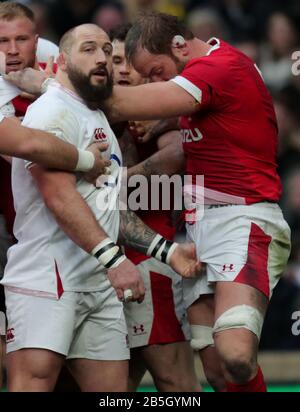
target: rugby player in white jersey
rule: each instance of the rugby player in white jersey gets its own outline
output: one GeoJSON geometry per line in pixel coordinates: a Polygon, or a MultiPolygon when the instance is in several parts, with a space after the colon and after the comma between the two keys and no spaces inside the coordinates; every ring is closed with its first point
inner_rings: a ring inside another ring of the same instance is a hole
{"type": "MultiPolygon", "coordinates": [[[[22,4],[13,2],[0,2],[0,73],[7,73],[27,67],[36,67],[51,73],[53,66],[53,57],[57,55],[58,47],[50,42],[43,39],[38,39],[37,29],[33,13],[29,8],[22,4]]],[[[69,168],[69,159],[64,147],[65,145],[67,152],[77,152],[76,148],[59,140],[31,130],[25,130],[16,119],[6,120],[2,119],[0,126],[0,153],[11,149],[10,154],[19,155],[18,150],[22,150],[26,157],[39,161],[39,154],[36,150],[41,149],[52,141],[53,146],[49,148],[47,154],[51,150],[57,150],[54,159],[56,168],[69,168]],[[27,149],[27,154],[23,151],[27,149]]],[[[14,210],[11,187],[11,166],[5,161],[10,159],[5,156],[5,160],[0,158],[0,280],[3,275],[6,262],[7,249],[13,244],[12,229],[15,214],[14,210]]],[[[23,118],[27,108],[35,97],[24,94],[17,88],[11,85],[0,76],[0,114],[5,117],[14,117],[23,118]]],[[[2,350],[5,354],[5,337],[6,333],[4,292],[2,286],[0,286],[0,332],[2,350]]],[[[95,161],[92,153],[83,152],[83,166],[91,167],[95,161]],[[85,164],[85,156],[89,164],[85,164]]],[[[0,382],[1,380],[2,362],[0,357],[0,382]]],[[[104,167],[97,174],[94,178],[104,171],[104,167]]]]}
{"type": "MultiPolygon", "coordinates": [[[[35,164],[28,164],[17,159],[13,163],[13,189],[17,215],[14,231],[19,243],[10,249],[3,283],[5,287],[8,322],[7,344],[8,386],[11,391],[48,391],[53,389],[59,372],[66,358],[70,369],[82,391],[127,391],[128,360],[127,333],[121,299],[143,300],[144,286],[136,268],[122,253],[116,244],[118,236],[128,245],[170,264],[181,275],[189,277],[199,273],[200,265],[196,258],[194,245],[180,245],[167,241],[142,223],[132,212],[125,211],[120,214],[115,198],[115,208],[106,209],[97,207],[109,193],[105,185],[97,189],[82,179],[81,175],[46,170],[35,164]]],[[[109,184],[115,183],[120,179],[121,153],[115,137],[103,113],[97,109],[99,102],[111,93],[111,44],[105,32],[93,25],[82,25],[66,33],[61,40],[56,83],[28,109],[23,124],[49,131],[83,149],[97,139],[109,144],[106,154],[112,161],[109,184]]]]}

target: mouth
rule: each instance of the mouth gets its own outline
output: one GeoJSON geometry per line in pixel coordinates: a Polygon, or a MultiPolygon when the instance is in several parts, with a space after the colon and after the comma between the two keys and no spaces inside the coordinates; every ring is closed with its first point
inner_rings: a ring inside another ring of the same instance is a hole
{"type": "Polygon", "coordinates": [[[107,73],[106,69],[104,69],[98,68],[100,69],[93,70],[91,74],[95,77],[102,80],[102,79],[107,78],[107,73]]]}
{"type": "Polygon", "coordinates": [[[8,70],[14,70],[19,69],[22,64],[22,62],[18,60],[14,60],[16,61],[7,61],[6,64],[8,70]]]}
{"type": "Polygon", "coordinates": [[[130,86],[131,84],[132,83],[128,80],[122,79],[118,81],[117,84],[121,86],[130,86]]]}

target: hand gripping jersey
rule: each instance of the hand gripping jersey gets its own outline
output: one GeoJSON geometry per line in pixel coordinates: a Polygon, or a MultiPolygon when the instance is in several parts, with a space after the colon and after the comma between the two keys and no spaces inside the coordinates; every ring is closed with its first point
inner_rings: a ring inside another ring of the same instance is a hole
{"type": "Polygon", "coordinates": [[[192,95],[199,104],[199,111],[189,117],[183,117],[181,123],[183,146],[187,161],[186,174],[192,176],[195,185],[197,175],[204,175],[204,195],[206,204],[215,203],[250,204],[264,201],[277,202],[281,192],[280,181],[276,171],[277,131],[277,125],[271,97],[267,90],[260,73],[252,60],[236,49],[224,42],[213,38],[210,42],[212,47],[206,56],[190,60],[181,74],[172,80],[192,95]]]}

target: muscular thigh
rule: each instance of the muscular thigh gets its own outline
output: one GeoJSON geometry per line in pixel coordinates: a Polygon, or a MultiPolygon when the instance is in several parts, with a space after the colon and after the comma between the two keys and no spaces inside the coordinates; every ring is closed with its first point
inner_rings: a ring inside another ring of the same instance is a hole
{"type": "Polygon", "coordinates": [[[8,378],[8,387],[9,391],[52,391],[55,385],[56,381],[64,360],[64,356],[48,350],[42,349],[21,349],[7,354],[6,362],[8,378]]]}
{"type": "Polygon", "coordinates": [[[128,384],[128,361],[125,360],[121,361],[105,361],[85,359],[72,359],[67,361],[68,366],[73,376],[83,392],[127,392],[128,384]]]}
{"type": "Polygon", "coordinates": [[[189,342],[178,342],[176,343],[155,345],[151,345],[147,347],[141,349],[141,353],[145,363],[150,372],[157,375],[166,373],[167,370],[169,374],[181,374],[185,372],[189,365],[193,365],[192,356],[192,351],[189,342]]]}
{"type": "Polygon", "coordinates": [[[216,288],[215,303],[215,320],[219,318],[223,313],[229,309],[234,306],[243,305],[248,305],[257,309],[261,312],[264,317],[268,304],[268,300],[265,295],[256,289],[250,286],[233,282],[217,282],[216,288]]]}

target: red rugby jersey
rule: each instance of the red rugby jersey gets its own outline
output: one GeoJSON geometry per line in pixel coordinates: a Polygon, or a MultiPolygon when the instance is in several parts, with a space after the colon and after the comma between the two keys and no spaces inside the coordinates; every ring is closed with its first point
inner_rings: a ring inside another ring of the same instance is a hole
{"type": "Polygon", "coordinates": [[[191,94],[200,102],[199,109],[193,116],[181,118],[181,129],[183,140],[183,147],[186,157],[186,175],[192,175],[194,184],[196,175],[204,175],[204,187],[205,203],[220,203],[249,204],[265,201],[278,202],[281,192],[281,186],[279,177],[277,173],[277,124],[272,99],[264,83],[260,73],[251,59],[238,50],[226,43],[217,39],[211,39],[212,48],[206,56],[190,60],[181,74],[172,80],[191,94]]]}

